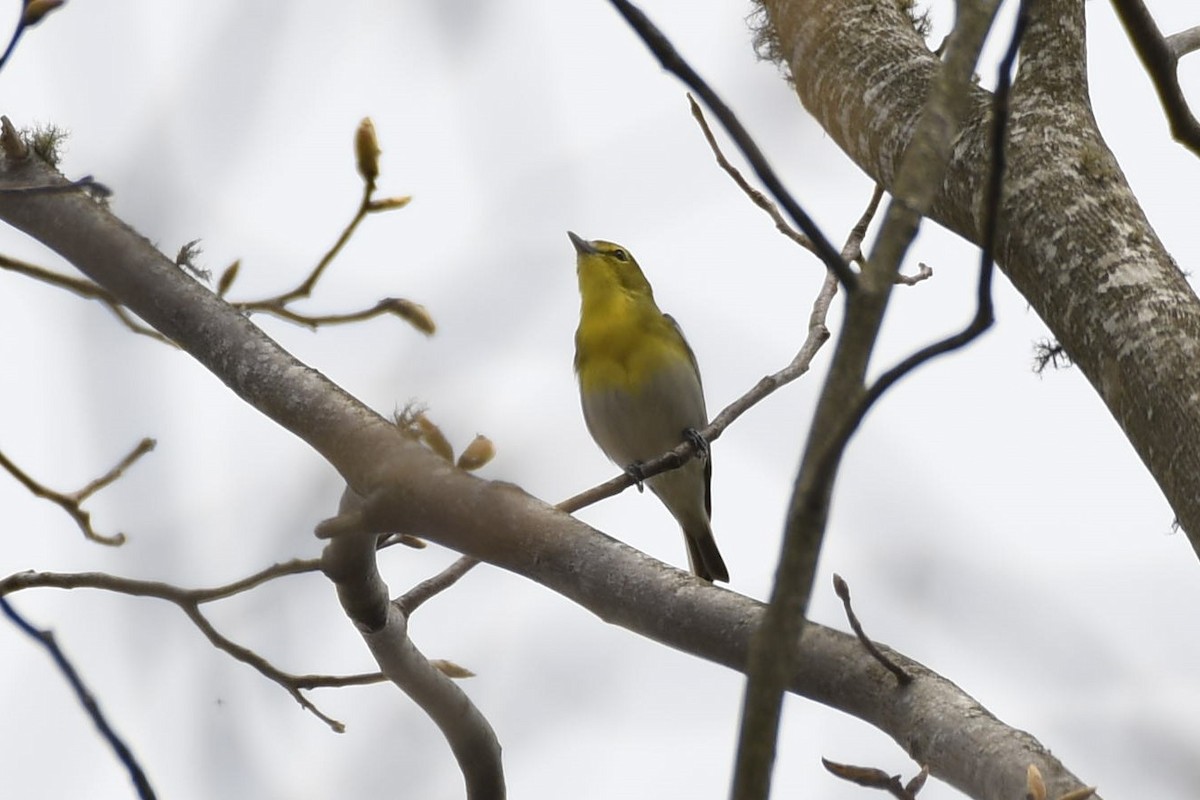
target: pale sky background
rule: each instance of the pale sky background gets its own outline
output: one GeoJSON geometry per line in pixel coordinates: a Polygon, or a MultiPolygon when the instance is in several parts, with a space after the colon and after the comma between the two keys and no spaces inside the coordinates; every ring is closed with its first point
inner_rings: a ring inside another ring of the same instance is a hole
{"type": "MultiPolygon", "coordinates": [[[[713,414],[794,355],[822,274],[816,260],[787,242],[714,165],[675,79],[662,71],[607,3],[540,0],[412,2],[75,2],[28,36],[0,78],[0,110],[20,125],[52,122],[71,131],[63,167],[69,176],[92,174],[115,190],[113,210],[170,254],[197,237],[214,273],[242,258],[234,299],[262,297],[294,286],[338,235],[360,196],[350,141],[361,116],[373,117],[384,149],[381,194],[414,194],[411,207],[366,222],[304,310],[346,312],[395,294],[425,304],[441,328],[430,340],[389,318],[314,332],[258,317],[266,333],[383,414],[418,398],[460,448],[478,431],[494,439],[499,455],[484,471],[553,503],[615,474],[584,430],[570,364],[578,304],[568,229],[628,245],[646,269],[662,306],[680,320],[699,358],[713,414]]],[[[1008,723],[1031,732],[1108,798],[1200,797],[1200,565],[1154,483],[1080,372],[1032,373],[1033,343],[1049,334],[1003,277],[996,282],[997,326],[980,342],[909,377],[874,410],[850,449],[839,485],[811,618],[847,628],[828,579],[835,570],[849,581],[868,632],[955,681],[1008,723]]],[[[298,440],[249,408],[188,356],[127,332],[100,306],[0,271],[0,448],[41,480],[71,490],[103,471],[146,434],[159,449],[88,504],[100,530],[130,535],[119,550],[84,542],[67,515],[0,475],[5,531],[0,570],[98,570],[196,587],[224,583],[284,559],[320,553],[311,528],[334,510],[341,487],[336,472],[298,440]]],[[[410,700],[387,686],[316,692],[312,700],[349,727],[340,737],[298,707],[283,690],[213,648],[172,605],[96,592],[33,590],[10,598],[34,623],[53,629],[163,798],[459,798],[462,780],[445,743],[410,700]]],[[[415,616],[412,636],[428,655],[456,660],[479,674],[463,685],[498,730],[512,798],[725,797],[743,688],[740,676],[614,629],[545,589],[493,568],[481,568],[415,616]]],[[[644,8],[734,108],[804,206],[838,243],[865,205],[872,187],[804,112],[774,67],[754,60],[743,3],[646,1],[644,8]]],[[[44,654],[9,625],[0,625],[0,795],[17,798],[129,798],[133,789],[44,654]]],[[[737,591],[762,599],[768,592],[790,485],[829,350],[810,375],[756,407],[715,443],[714,527],[737,591]]],[[[1096,117],[1160,236],[1186,272],[1200,261],[1195,229],[1200,161],[1170,141],[1161,112],[1108,3],[1088,3],[1096,117]]],[[[222,632],[292,672],[354,673],[374,666],[324,578],[306,575],[209,608],[222,632]]],[[[864,798],[864,792],[824,773],[820,757],[914,774],[904,750],[864,723],[790,697],[775,776],[777,797],[864,798]]],[[[977,251],[928,223],[909,258],[934,267],[934,279],[896,292],[879,351],[877,370],[959,325],[970,315],[977,251]]],[[[585,521],[675,565],[687,563],[677,526],[650,496],[629,493],[579,514],[585,521]]],[[[434,548],[385,554],[381,565],[394,595],[435,572],[453,556],[434,548]]],[[[0,252],[65,269],[55,257],[9,229],[0,229],[0,252]]],[[[1193,3],[1149,3],[1166,32],[1200,23],[1193,3]]],[[[1200,104],[1200,56],[1189,57],[1182,78],[1200,104]]],[[[936,2],[937,42],[948,28],[952,3],[936,2]]],[[[932,800],[961,796],[933,781],[920,796],[932,800]]]]}

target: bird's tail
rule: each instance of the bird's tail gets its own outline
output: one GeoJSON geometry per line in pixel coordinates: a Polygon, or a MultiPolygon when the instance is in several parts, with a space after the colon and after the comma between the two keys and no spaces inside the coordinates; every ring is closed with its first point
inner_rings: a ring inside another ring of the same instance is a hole
{"type": "Polygon", "coordinates": [[[693,525],[684,529],[688,552],[690,568],[695,575],[710,582],[714,581],[729,582],[729,576],[727,568],[719,551],[709,524],[693,525]]]}

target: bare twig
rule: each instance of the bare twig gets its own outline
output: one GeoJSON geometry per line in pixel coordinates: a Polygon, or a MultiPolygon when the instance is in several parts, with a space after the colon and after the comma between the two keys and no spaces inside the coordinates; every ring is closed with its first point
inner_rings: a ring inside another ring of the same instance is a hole
{"type": "Polygon", "coordinates": [[[99,534],[92,525],[90,513],[82,508],[82,503],[95,492],[120,478],[129,467],[142,456],[154,449],[156,441],[145,437],[138,445],[107,473],[92,481],[76,492],[64,493],[51,489],[35,480],[8,458],[4,453],[0,451],[0,466],[7,471],[31,493],[58,505],[72,517],[87,539],[104,545],[119,546],[126,541],[125,535],[119,532],[113,535],[99,534]]]}
{"type": "Polygon", "coordinates": [[[362,321],[376,317],[391,314],[408,322],[423,333],[432,334],[436,328],[432,319],[424,307],[407,299],[397,298],[386,298],[370,308],[345,314],[323,315],[307,315],[296,312],[286,306],[272,307],[263,310],[277,317],[314,329],[322,325],[344,324],[362,321]]]}
{"type": "Polygon", "coordinates": [[[866,634],[852,608],[848,584],[840,575],[834,574],[833,579],[836,594],[842,600],[845,613],[850,624],[857,637],[867,651],[883,666],[895,675],[900,685],[906,685],[912,682],[913,677],[885,655],[866,634]]]}
{"type": "Polygon", "coordinates": [[[462,556],[439,574],[416,585],[401,597],[394,601],[406,615],[410,615],[426,601],[432,597],[453,585],[469,571],[481,562],[468,556],[462,556]]]}
{"type": "Polygon", "coordinates": [[[290,303],[296,300],[309,298],[317,283],[335,258],[345,246],[361,222],[365,219],[369,212],[367,207],[373,192],[373,186],[364,186],[363,195],[355,214],[333,245],[321,258],[310,273],[296,287],[277,296],[260,300],[233,303],[234,307],[246,313],[265,312],[278,315],[290,303]]]}
{"type": "Polygon", "coordinates": [[[0,255],[0,268],[10,270],[58,288],[64,289],[87,299],[92,299],[102,303],[128,328],[135,333],[149,337],[166,344],[175,345],[170,339],[154,329],[138,323],[120,301],[106,289],[90,281],[59,274],[41,267],[4,255],[0,255]]]}
{"type": "Polygon", "coordinates": [[[164,583],[124,578],[103,573],[56,573],[27,571],[13,574],[0,580],[0,599],[10,593],[28,588],[97,589],[133,596],[155,598],[170,602],[180,608],[214,646],[255,669],[263,676],[284,688],[300,705],[337,732],[344,732],[344,724],[324,714],[303,694],[303,690],[319,687],[335,687],[380,682],[385,679],[379,674],[343,676],[295,675],[281,670],[256,653],[232,641],[217,631],[201,610],[200,605],[233,596],[279,577],[320,571],[320,559],[295,559],[265,569],[245,578],[222,586],[190,590],[164,583]]]}
{"type": "Polygon", "coordinates": [[[816,249],[810,238],[794,228],[784,219],[777,206],[773,203],[761,192],[749,184],[739,170],[730,163],[721,150],[701,108],[689,92],[687,96],[692,115],[700,126],[703,134],[718,164],[734,181],[741,190],[750,198],[753,203],[769,215],[778,230],[797,244],[814,253],[816,249]]]}
{"type": "Polygon", "coordinates": [[[679,77],[705,104],[715,115],[750,164],[766,188],[813,244],[814,251],[847,289],[852,291],[857,285],[857,276],[812,220],[785,188],[757,145],[733,112],[682,57],[666,37],[646,16],[641,10],[627,0],[609,0],[612,4],[648,47],[665,69],[679,77]]]}
{"type": "MultiPolygon", "coordinates": [[[[276,296],[258,300],[233,302],[234,307],[247,314],[266,313],[287,321],[313,328],[323,325],[351,323],[389,314],[404,320],[427,336],[436,329],[432,319],[422,305],[400,298],[385,298],[369,309],[335,315],[310,315],[297,312],[289,307],[293,302],[310,297],[320,279],[363,221],[368,215],[406,207],[411,197],[375,198],[379,151],[372,124],[366,118],[360,126],[355,143],[360,175],[363,179],[363,192],[356,212],[333,245],[321,258],[310,273],[294,288],[276,296]]],[[[236,262],[222,277],[218,293],[223,297],[239,272],[236,262]]]]}
{"type": "Polygon", "coordinates": [[[1190,108],[1178,79],[1178,60],[1185,53],[1200,48],[1200,30],[1191,29],[1168,39],[1164,38],[1150,13],[1141,0],[1112,0],[1115,9],[1137,53],[1152,81],[1168,119],[1173,137],[1196,154],[1200,156],[1200,125],[1190,108]]]}
{"type": "Polygon", "coordinates": [[[149,438],[143,438],[133,450],[129,453],[116,465],[105,474],[90,482],[70,497],[80,503],[100,489],[119,479],[128,468],[141,457],[155,448],[156,440],[149,438]]]}
{"type": "Polygon", "coordinates": [[[38,629],[22,617],[4,596],[0,595],[0,609],[23,631],[46,649],[70,684],[78,700],[90,717],[103,738],[112,749],[129,774],[140,797],[144,800],[151,800],[156,797],[145,773],[130,749],[112,728],[92,693],[87,689],[78,673],[58,644],[52,631],[38,629]]]}

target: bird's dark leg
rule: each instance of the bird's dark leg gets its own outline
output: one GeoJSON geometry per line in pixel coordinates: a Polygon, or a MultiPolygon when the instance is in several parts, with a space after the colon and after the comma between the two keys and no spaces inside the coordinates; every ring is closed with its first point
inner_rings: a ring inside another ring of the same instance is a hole
{"type": "Polygon", "coordinates": [[[639,493],[644,492],[644,484],[645,478],[642,461],[635,461],[625,467],[624,471],[631,477],[639,493]]]}
{"type": "Polygon", "coordinates": [[[708,458],[709,454],[709,447],[708,443],[698,430],[692,427],[688,427],[682,431],[683,438],[687,440],[694,448],[699,459],[704,460],[708,458]]]}

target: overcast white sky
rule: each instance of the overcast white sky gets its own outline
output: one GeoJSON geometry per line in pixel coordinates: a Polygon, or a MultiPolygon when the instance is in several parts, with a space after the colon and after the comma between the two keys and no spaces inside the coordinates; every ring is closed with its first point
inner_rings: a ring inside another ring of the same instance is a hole
{"type": "MultiPolygon", "coordinates": [[[[789,360],[800,343],[822,270],[785,240],[714,165],[682,94],[605,2],[536,0],[367,3],[76,2],[30,34],[0,78],[0,110],[20,125],[50,121],[71,131],[64,167],[68,175],[92,174],[115,190],[114,210],[170,254],[197,237],[214,272],[242,258],[235,299],[290,289],[337,236],[359,199],[350,141],[359,118],[373,116],[383,147],[382,193],[415,195],[408,209],[368,220],[305,308],[334,314],[398,294],[425,304],[441,327],[429,341],[391,319],[313,333],[265,318],[264,330],[381,413],[418,398],[459,447],[483,431],[500,451],[485,473],[555,502],[614,474],[583,428],[570,361],[578,302],[568,230],[627,244],[648,272],[661,305],[681,321],[699,358],[712,413],[789,360]]],[[[1108,797],[1200,797],[1200,644],[1196,629],[1200,566],[1158,490],[1080,373],[1032,374],[1032,346],[1048,332],[1003,278],[996,287],[998,325],[981,342],[906,379],[872,414],[851,447],[839,485],[812,618],[845,628],[828,575],[843,574],[870,633],[954,680],[1005,721],[1033,733],[1108,797]]],[[[311,527],[334,510],[341,485],[332,469],[300,442],[244,405],[188,356],[127,333],[99,306],[0,271],[0,448],[35,475],[65,490],[84,484],[148,434],[159,449],[89,504],[101,529],[130,535],[120,550],[85,543],[65,514],[0,476],[0,572],[98,570],[198,587],[229,581],[277,561],[320,552],[311,527]]],[[[727,790],[743,682],[737,675],[637,639],[525,580],[484,567],[418,613],[411,630],[419,647],[480,673],[464,685],[500,735],[512,798],[723,797],[727,790]]],[[[313,700],[349,727],[338,737],[255,672],[213,649],[172,606],[91,592],[35,591],[11,598],[35,623],[53,628],[164,797],[458,797],[462,783],[446,745],[408,699],[386,687],[317,692],[313,700]]],[[[772,65],[755,62],[742,3],[645,1],[644,8],[740,114],[798,199],[838,242],[867,202],[872,187],[802,110],[772,65]]],[[[0,626],[0,781],[6,797],[125,799],[132,789],[44,655],[10,626],[0,626]]],[[[752,410],[714,446],[714,528],[739,593],[768,594],[784,508],[828,352],[808,377],[752,410]]],[[[1096,116],[1157,231],[1186,272],[1200,260],[1195,231],[1198,161],[1170,141],[1156,100],[1106,2],[1088,3],[1096,116]]],[[[323,578],[293,578],[210,609],[222,631],[293,672],[354,672],[374,667],[323,578]]],[[[778,797],[862,798],[821,770],[820,756],[911,775],[916,769],[899,747],[863,723],[790,698],[776,775],[778,797]]],[[[977,252],[927,224],[910,258],[933,266],[934,279],[896,292],[876,364],[881,369],[969,317],[977,252]]],[[[677,526],[651,497],[628,493],[579,516],[669,563],[686,564],[677,526]]],[[[451,560],[436,549],[386,554],[382,569],[396,594],[451,560]]],[[[58,260],[11,230],[0,229],[0,252],[61,268],[58,260]]],[[[1150,2],[1165,32],[1200,24],[1191,3],[1150,2]]],[[[1200,56],[1190,57],[1183,78],[1200,104],[1200,56]]],[[[937,38],[948,29],[950,2],[936,3],[937,38]]],[[[922,798],[961,796],[933,782],[922,798]]]]}

